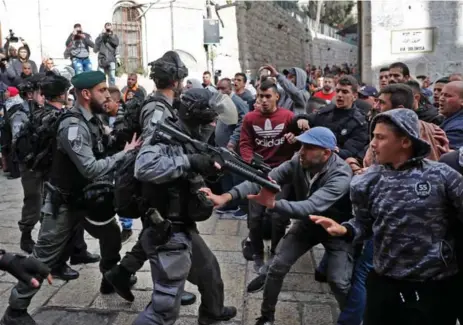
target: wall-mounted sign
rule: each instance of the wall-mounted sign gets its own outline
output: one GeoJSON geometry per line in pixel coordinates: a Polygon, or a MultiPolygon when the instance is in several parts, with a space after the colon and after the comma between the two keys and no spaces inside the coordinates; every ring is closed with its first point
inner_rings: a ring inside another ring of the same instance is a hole
{"type": "Polygon", "coordinates": [[[216,44],[220,43],[220,35],[219,20],[217,19],[205,19],[203,20],[204,32],[204,44],[216,44]]]}
{"type": "Polygon", "coordinates": [[[424,28],[420,29],[415,29],[403,30],[391,31],[391,54],[422,53],[428,53],[434,51],[434,28],[424,28]]]}

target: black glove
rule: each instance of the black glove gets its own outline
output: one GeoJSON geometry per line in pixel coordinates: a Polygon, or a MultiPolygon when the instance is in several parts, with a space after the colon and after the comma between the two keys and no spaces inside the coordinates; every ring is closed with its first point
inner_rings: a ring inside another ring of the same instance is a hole
{"type": "Polygon", "coordinates": [[[34,278],[40,282],[47,278],[51,271],[49,267],[43,263],[39,261],[33,257],[25,257],[25,256],[8,253],[3,253],[0,259],[0,270],[4,270],[11,274],[19,280],[33,287],[31,282],[33,278],[34,278]]]}
{"type": "Polygon", "coordinates": [[[219,171],[218,170],[214,165],[214,161],[208,156],[201,154],[189,154],[187,156],[191,166],[191,169],[199,174],[204,175],[210,175],[215,174],[219,171]]]}

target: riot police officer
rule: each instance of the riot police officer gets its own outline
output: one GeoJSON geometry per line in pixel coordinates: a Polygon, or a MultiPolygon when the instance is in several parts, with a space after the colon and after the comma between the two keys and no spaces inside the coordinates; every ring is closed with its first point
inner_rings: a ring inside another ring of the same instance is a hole
{"type": "MultiPolygon", "coordinates": [[[[49,119],[50,114],[60,113],[62,111],[66,97],[70,84],[67,79],[50,72],[49,74],[38,77],[34,76],[30,78],[34,92],[34,100],[28,103],[29,111],[27,115],[24,113],[13,119],[13,123],[17,123],[14,130],[23,128],[25,123],[28,122],[35,128],[43,127],[42,121],[49,119]],[[37,92],[44,96],[45,103],[35,101],[38,96],[37,92]]],[[[37,168],[33,170],[27,167],[25,163],[20,163],[19,167],[24,196],[21,219],[18,223],[22,234],[20,243],[21,249],[30,254],[32,253],[35,243],[32,238],[31,233],[33,229],[40,219],[43,200],[43,184],[47,179],[47,171],[37,168]]],[[[80,226],[76,233],[75,240],[75,244],[72,248],[72,253],[71,264],[92,263],[98,262],[100,258],[98,255],[89,253],[84,238],[84,230],[80,226]]],[[[52,269],[51,273],[55,278],[59,278],[67,281],[78,278],[79,273],[71,268],[66,264],[69,254],[63,254],[62,263],[52,269]]],[[[51,156],[46,165],[47,169],[51,160],[51,156]]],[[[21,150],[21,147],[17,147],[16,150],[21,150]]],[[[30,148],[24,148],[25,151],[30,148]]]]}
{"type": "MultiPolygon", "coordinates": [[[[105,140],[103,126],[97,114],[103,113],[103,107],[110,99],[105,74],[97,70],[76,75],[72,80],[77,96],[76,106],[71,109],[68,117],[62,119],[59,124],[56,139],[56,149],[54,154],[43,212],[42,226],[33,256],[51,268],[59,264],[61,256],[72,243],[75,230],[81,225],[93,236],[99,239],[101,254],[100,269],[102,273],[116,265],[120,259],[120,229],[114,217],[114,209],[111,213],[112,201],[108,199],[111,193],[111,181],[103,182],[103,176],[110,175],[117,161],[124,158],[126,152],[136,148],[140,145],[140,140],[134,140],[126,145],[123,151],[109,157],[104,154],[108,144],[105,140]]],[[[32,289],[20,281],[12,290],[8,308],[2,320],[3,325],[21,324],[28,325],[35,325],[35,322],[27,312],[27,308],[38,289],[32,289]]],[[[113,287],[103,279],[99,291],[104,294],[113,292],[113,287]]]]}
{"type": "MultiPolygon", "coordinates": [[[[188,147],[160,141],[155,133],[148,144],[143,145],[138,155],[135,166],[135,175],[143,184],[143,194],[154,214],[172,223],[171,230],[163,236],[168,240],[158,241],[163,232],[152,223],[142,234],[141,242],[150,262],[153,284],[152,301],[136,319],[133,325],[169,325],[174,324],[178,316],[182,294],[186,279],[198,286],[201,296],[198,324],[205,325],[232,319],[237,312],[235,307],[224,307],[224,287],[220,272],[220,267],[216,258],[197,231],[196,222],[204,220],[211,216],[213,206],[198,189],[205,185],[202,175],[216,174],[220,167],[207,155],[195,153],[188,147]]],[[[202,126],[214,124],[219,112],[214,104],[223,100],[224,95],[212,93],[205,89],[191,89],[181,96],[179,108],[179,118],[175,123],[170,120],[161,123],[167,123],[198,140],[203,140],[207,137],[201,132],[202,126]]]]}
{"type": "MultiPolygon", "coordinates": [[[[142,136],[143,139],[149,139],[153,132],[153,126],[159,121],[163,121],[167,118],[176,118],[177,113],[173,107],[174,99],[178,97],[181,92],[183,79],[188,75],[188,70],[176,52],[172,51],[168,51],[160,58],[150,64],[151,68],[150,78],[154,80],[157,89],[156,93],[146,100],[140,112],[139,120],[139,124],[143,131],[142,136]]],[[[131,250],[126,253],[120,264],[105,274],[105,278],[115,287],[117,293],[123,298],[129,301],[133,301],[134,297],[130,289],[130,275],[135,273],[142,268],[147,258],[139,239],[131,250]]],[[[181,305],[190,305],[196,302],[196,296],[188,292],[183,292],[181,300],[181,305]]]]}

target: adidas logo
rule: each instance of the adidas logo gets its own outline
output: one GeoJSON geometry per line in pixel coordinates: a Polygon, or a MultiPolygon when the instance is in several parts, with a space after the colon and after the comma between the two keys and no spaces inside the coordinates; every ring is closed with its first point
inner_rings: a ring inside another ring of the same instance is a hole
{"type": "Polygon", "coordinates": [[[266,119],[263,129],[257,125],[253,125],[253,129],[260,138],[255,139],[257,145],[266,147],[270,147],[282,145],[285,141],[284,136],[277,138],[284,131],[285,125],[284,123],[279,124],[273,128],[272,124],[270,119],[266,119]]]}

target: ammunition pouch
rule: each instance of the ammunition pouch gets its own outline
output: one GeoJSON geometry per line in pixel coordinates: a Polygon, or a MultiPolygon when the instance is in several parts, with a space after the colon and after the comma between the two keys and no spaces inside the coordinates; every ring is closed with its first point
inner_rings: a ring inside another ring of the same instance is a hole
{"type": "Polygon", "coordinates": [[[154,230],[153,232],[154,238],[152,238],[152,242],[157,246],[163,245],[167,243],[172,235],[173,229],[171,221],[165,219],[160,215],[158,210],[153,208],[149,208],[145,214],[145,219],[149,226],[154,230]]]}

